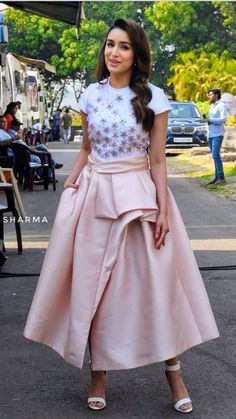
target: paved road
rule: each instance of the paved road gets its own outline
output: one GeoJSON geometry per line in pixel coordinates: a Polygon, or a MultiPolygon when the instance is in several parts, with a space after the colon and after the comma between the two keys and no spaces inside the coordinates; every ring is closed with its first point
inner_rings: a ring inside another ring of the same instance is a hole
{"type": "MultiPolygon", "coordinates": [[[[25,340],[22,336],[22,332],[28,309],[36,284],[36,277],[27,278],[1,278],[0,355],[0,419],[83,419],[99,417],[113,419],[151,418],[166,419],[179,418],[180,414],[173,411],[170,404],[168,388],[164,376],[163,365],[159,364],[133,370],[109,373],[107,379],[107,409],[96,414],[86,409],[86,395],[89,379],[88,363],[81,371],[65,363],[58,355],[48,348],[25,340]]],[[[236,419],[235,380],[236,376],[235,361],[235,323],[236,271],[203,272],[203,276],[221,333],[221,338],[196,347],[181,357],[185,379],[194,403],[194,411],[190,418],[199,419],[236,419]]],[[[191,239],[199,265],[210,266],[235,263],[235,253],[230,249],[235,247],[236,219],[236,203],[216,196],[188,180],[171,174],[169,180],[170,187],[178,203],[191,239]]],[[[19,272],[39,272],[53,219],[62,188],[62,182],[75,156],[75,150],[53,147],[56,160],[65,162],[64,168],[57,175],[59,181],[57,192],[43,191],[38,185],[34,193],[24,192],[23,199],[28,215],[47,216],[48,223],[30,223],[22,226],[26,248],[22,256],[17,255],[14,248],[8,250],[9,259],[4,267],[4,271],[19,272]]],[[[6,229],[9,248],[14,242],[13,226],[7,224],[6,229]]]]}

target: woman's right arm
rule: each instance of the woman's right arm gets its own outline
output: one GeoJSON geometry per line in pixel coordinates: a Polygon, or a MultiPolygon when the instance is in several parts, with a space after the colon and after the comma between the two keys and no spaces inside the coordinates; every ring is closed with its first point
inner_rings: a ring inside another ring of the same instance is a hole
{"type": "Polygon", "coordinates": [[[77,189],[79,188],[79,184],[75,184],[75,182],[86,164],[87,164],[88,156],[89,155],[91,150],[90,146],[90,142],[88,136],[88,128],[87,115],[83,112],[81,112],[82,121],[83,137],[81,149],[78,155],[72,168],[72,170],[66,181],[64,185],[64,188],[73,187],[71,188],[77,189]]]}

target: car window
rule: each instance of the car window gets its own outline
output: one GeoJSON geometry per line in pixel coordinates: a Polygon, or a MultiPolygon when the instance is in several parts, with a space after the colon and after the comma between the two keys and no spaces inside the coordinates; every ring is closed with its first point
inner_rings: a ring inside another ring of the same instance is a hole
{"type": "Polygon", "coordinates": [[[172,104],[174,103],[171,104],[172,110],[169,114],[169,117],[172,118],[197,118],[201,117],[201,116],[196,106],[195,106],[191,104],[172,104]]]}

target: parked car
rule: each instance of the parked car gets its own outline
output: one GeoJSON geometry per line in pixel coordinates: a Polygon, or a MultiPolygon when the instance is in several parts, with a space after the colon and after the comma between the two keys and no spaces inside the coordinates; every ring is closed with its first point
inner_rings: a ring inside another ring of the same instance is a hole
{"type": "Polygon", "coordinates": [[[169,114],[168,123],[167,140],[166,144],[167,148],[172,147],[178,148],[182,147],[205,146],[207,145],[208,126],[198,108],[193,102],[183,102],[171,101],[172,110],[169,114]]]}

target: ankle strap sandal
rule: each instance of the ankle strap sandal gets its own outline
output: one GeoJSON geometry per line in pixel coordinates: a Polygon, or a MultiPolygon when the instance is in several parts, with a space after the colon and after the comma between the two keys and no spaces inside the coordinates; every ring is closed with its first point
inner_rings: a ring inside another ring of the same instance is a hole
{"type": "MultiPolygon", "coordinates": [[[[176,401],[173,401],[173,406],[175,410],[181,413],[190,413],[193,411],[193,407],[190,408],[185,410],[181,409],[181,408],[183,405],[188,403],[192,403],[191,399],[189,397],[186,397],[176,401]]],[[[165,364],[165,368],[166,372],[173,372],[177,371],[181,369],[180,365],[180,361],[177,361],[177,364],[173,365],[169,365],[165,364]]]]}
{"type": "MultiPolygon", "coordinates": [[[[101,410],[105,408],[106,407],[106,403],[105,398],[101,397],[94,396],[96,397],[88,397],[88,407],[92,410],[101,410]],[[100,406],[94,405],[92,404],[95,403],[100,403],[100,406]]],[[[92,372],[92,363],[93,362],[89,361],[89,365],[92,372]]],[[[106,375],[106,371],[104,371],[105,376],[106,375]]]]}

